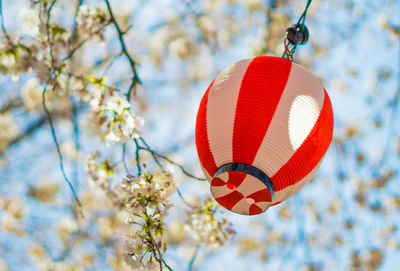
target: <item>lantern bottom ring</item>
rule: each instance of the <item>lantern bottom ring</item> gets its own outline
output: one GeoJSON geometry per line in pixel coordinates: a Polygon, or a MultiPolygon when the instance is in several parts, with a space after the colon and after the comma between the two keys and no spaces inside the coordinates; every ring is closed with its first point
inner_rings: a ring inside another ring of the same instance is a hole
{"type": "Polygon", "coordinates": [[[218,168],[211,181],[211,192],[217,201],[226,208],[234,212],[242,214],[253,215],[264,212],[270,205],[273,198],[273,184],[270,178],[261,170],[251,165],[243,163],[227,163],[218,168]]]}

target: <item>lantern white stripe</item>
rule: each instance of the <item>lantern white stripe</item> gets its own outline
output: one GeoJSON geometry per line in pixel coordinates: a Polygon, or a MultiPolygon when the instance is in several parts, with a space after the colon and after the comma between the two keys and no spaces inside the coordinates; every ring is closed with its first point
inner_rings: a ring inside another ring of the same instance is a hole
{"type": "Polygon", "coordinates": [[[242,80],[252,59],[246,59],[237,63],[226,69],[216,77],[213,85],[210,89],[207,107],[207,129],[210,149],[217,167],[221,166],[224,164],[232,162],[232,139],[234,122],[236,107],[242,80]]]}
{"type": "Polygon", "coordinates": [[[243,181],[237,189],[237,190],[245,196],[247,196],[259,191],[262,190],[266,189],[266,185],[256,178],[251,175],[247,175],[243,181]]]}
{"type": "Polygon", "coordinates": [[[291,105],[290,109],[289,120],[288,127],[289,125],[289,136],[291,144],[294,150],[298,149],[307,137],[317,120],[320,113],[321,109],[317,101],[312,96],[306,95],[298,95],[295,99],[291,105]]]}
{"type": "Polygon", "coordinates": [[[251,205],[254,204],[261,208],[263,211],[268,208],[271,203],[272,202],[256,202],[255,203],[253,199],[245,198],[248,196],[262,190],[265,190],[266,188],[265,184],[263,183],[255,177],[251,175],[247,175],[243,181],[237,189],[237,191],[241,193],[244,197],[243,199],[238,202],[233,206],[232,211],[237,212],[243,214],[249,214],[251,205]],[[254,203],[251,202],[253,201],[254,203]]]}
{"type": "Polygon", "coordinates": [[[251,205],[248,203],[246,198],[243,198],[232,207],[231,211],[242,214],[249,214],[249,210],[251,205]]]}
{"type": "Polygon", "coordinates": [[[233,190],[226,188],[228,187],[224,185],[222,186],[213,186],[211,187],[213,196],[216,198],[222,197],[227,195],[233,192],[231,191],[233,190]]]}
{"type": "MultiPolygon", "coordinates": [[[[313,127],[316,121],[324,103],[324,89],[322,85],[313,75],[293,62],[288,81],[266,134],[254,160],[253,165],[263,171],[269,176],[273,176],[290,158],[305,139],[313,127]],[[300,122],[300,125],[290,127],[289,122],[290,118],[300,122]],[[303,96],[311,97],[312,101],[306,98],[299,99],[300,103],[295,101],[303,96]],[[295,110],[290,110],[295,103],[295,110]],[[307,118],[308,114],[312,116],[307,118]]],[[[274,202],[276,200],[274,194],[274,202]]]]}
{"type": "Polygon", "coordinates": [[[265,202],[260,202],[254,203],[263,210],[266,210],[271,204],[271,202],[269,202],[263,201],[265,202]]]}

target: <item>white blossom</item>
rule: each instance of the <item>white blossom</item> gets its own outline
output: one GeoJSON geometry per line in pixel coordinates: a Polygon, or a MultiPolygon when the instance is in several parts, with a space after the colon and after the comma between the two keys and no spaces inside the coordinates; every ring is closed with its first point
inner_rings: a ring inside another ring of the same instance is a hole
{"type": "Polygon", "coordinates": [[[111,180],[111,176],[114,172],[113,166],[111,164],[108,160],[104,160],[100,163],[100,156],[98,152],[96,152],[87,156],[85,160],[85,170],[88,175],[91,182],[95,183],[100,187],[104,189],[108,187],[109,183],[113,180],[111,180]]]}
{"type": "Polygon", "coordinates": [[[26,82],[21,89],[21,94],[24,106],[28,111],[37,108],[40,104],[41,106],[42,98],[42,94],[40,89],[39,88],[39,82],[37,78],[33,77],[26,82]]]}
{"type": "Polygon", "coordinates": [[[203,243],[208,245],[212,248],[216,248],[222,246],[229,241],[233,234],[235,233],[233,229],[231,224],[225,219],[218,220],[215,215],[217,210],[215,206],[216,204],[214,200],[208,199],[199,207],[193,207],[187,214],[187,223],[183,228],[198,242],[203,243]]]}
{"type": "Polygon", "coordinates": [[[17,125],[14,120],[13,115],[9,112],[5,112],[7,113],[0,114],[0,149],[1,151],[6,149],[10,141],[16,137],[18,133],[19,130],[17,125]]]}
{"type": "Polygon", "coordinates": [[[112,143],[119,142],[123,143],[130,139],[136,138],[140,135],[138,131],[143,125],[144,121],[131,112],[129,103],[122,94],[114,90],[99,86],[90,91],[91,97],[89,101],[91,108],[88,118],[93,131],[98,135],[101,140],[107,143],[112,143]]]}

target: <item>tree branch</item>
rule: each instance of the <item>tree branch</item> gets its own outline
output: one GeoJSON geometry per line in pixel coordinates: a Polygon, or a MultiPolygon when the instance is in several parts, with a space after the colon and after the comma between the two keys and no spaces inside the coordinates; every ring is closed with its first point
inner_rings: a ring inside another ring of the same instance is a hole
{"type": "Polygon", "coordinates": [[[68,178],[65,172],[64,168],[63,159],[60,148],[57,138],[53,122],[52,117],[46,103],[46,95],[45,95],[48,88],[48,85],[53,78],[53,73],[51,73],[49,77],[49,78],[45,84],[42,94],[42,104],[47,116],[49,122],[54,143],[55,143],[60,163],[60,168],[63,175],[64,179],[67,183],[78,205],[78,206],[82,208],[82,206],[78,198],[74,188],[71,182],[68,178]]]}
{"type": "Polygon", "coordinates": [[[2,32],[5,36],[7,40],[11,45],[12,43],[11,39],[10,37],[6,30],[4,22],[3,9],[3,4],[2,0],[0,0],[0,10],[1,26],[2,32]]]}
{"type": "Polygon", "coordinates": [[[116,20],[111,7],[109,0],[105,0],[106,5],[111,18],[112,23],[113,23],[118,34],[118,36],[120,43],[122,52],[124,53],[127,58],[129,62],[132,73],[133,73],[132,82],[128,91],[126,95],[127,95],[128,101],[130,100],[132,90],[134,90],[134,97],[136,94],[136,86],[137,84],[141,84],[141,81],[137,73],[136,68],[136,64],[135,62],[129,53],[123,37],[126,33],[126,30],[125,32],[121,31],[120,27],[116,20]]]}
{"type": "Polygon", "coordinates": [[[147,147],[140,147],[142,146],[138,147],[143,150],[145,150],[158,157],[164,160],[165,160],[171,164],[172,164],[178,167],[182,172],[183,173],[189,177],[190,177],[197,180],[202,181],[207,181],[207,179],[197,177],[191,174],[185,170],[183,166],[178,163],[177,163],[173,161],[167,157],[158,153],[151,149],[147,147]]]}
{"type": "Polygon", "coordinates": [[[189,271],[193,271],[194,267],[194,263],[196,258],[197,257],[200,245],[197,245],[191,259],[189,263],[188,270],[189,271]]]}
{"type": "Polygon", "coordinates": [[[37,119],[34,123],[29,126],[21,133],[11,141],[9,143],[7,148],[9,147],[17,144],[23,139],[27,136],[28,136],[38,129],[42,127],[47,121],[48,120],[46,115],[42,115],[39,119],[37,119]]]}
{"type": "Polygon", "coordinates": [[[10,109],[22,106],[23,104],[20,98],[18,97],[12,97],[14,98],[9,98],[8,103],[9,104],[7,104],[1,108],[0,109],[0,114],[4,113],[10,110],[10,109]]]}

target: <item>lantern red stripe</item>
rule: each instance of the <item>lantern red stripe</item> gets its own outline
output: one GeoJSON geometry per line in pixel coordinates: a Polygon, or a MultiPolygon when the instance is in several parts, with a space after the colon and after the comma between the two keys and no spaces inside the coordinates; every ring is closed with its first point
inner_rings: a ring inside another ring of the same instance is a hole
{"type": "Polygon", "coordinates": [[[271,195],[269,189],[265,189],[258,191],[252,194],[247,196],[247,198],[251,198],[255,200],[257,202],[263,201],[267,201],[270,202],[271,200],[271,195]]]}
{"type": "Polygon", "coordinates": [[[323,107],[313,128],[303,143],[285,165],[280,168],[276,174],[271,177],[271,179],[274,185],[274,191],[278,191],[283,189],[288,186],[290,186],[302,179],[310,173],[323,157],[332,139],[333,121],[333,115],[330,100],[325,90],[324,91],[325,94],[323,107]]]}
{"type": "Polygon", "coordinates": [[[296,64],[292,63],[289,77],[283,93],[265,136],[252,165],[263,171],[269,176],[272,176],[287,162],[307,136],[315,124],[324,102],[324,88],[317,78],[296,64]]]}
{"type": "Polygon", "coordinates": [[[251,215],[255,215],[260,213],[264,211],[261,208],[254,204],[252,204],[249,209],[249,214],[251,215]]]}
{"type": "Polygon", "coordinates": [[[234,205],[236,205],[243,197],[243,195],[239,192],[235,190],[231,193],[227,195],[220,197],[216,198],[217,201],[226,208],[228,209],[232,209],[234,205]]]}
{"type": "Polygon", "coordinates": [[[256,192],[264,189],[267,188],[265,184],[261,181],[255,177],[251,175],[247,175],[243,182],[242,181],[241,185],[236,189],[240,192],[245,196],[252,194],[256,192]]]}
{"type": "Polygon", "coordinates": [[[215,161],[211,152],[208,138],[207,127],[207,109],[208,97],[210,89],[213,84],[212,82],[207,90],[201,101],[197,117],[195,137],[198,155],[202,164],[203,168],[207,171],[210,176],[214,175],[217,169],[215,161]]]}
{"type": "Polygon", "coordinates": [[[239,95],[236,109],[233,136],[233,161],[248,164],[252,164],[268,128],[288,79],[291,67],[291,62],[276,58],[256,57],[249,66],[243,79],[239,95]],[[251,134],[251,140],[247,139],[251,134]],[[269,66],[268,70],[264,67],[269,66]]]}
{"type": "Polygon", "coordinates": [[[226,182],[221,179],[217,177],[215,177],[212,181],[212,186],[222,186],[226,185],[226,182]]]}
{"type": "Polygon", "coordinates": [[[251,198],[255,200],[256,202],[261,201],[271,201],[271,193],[267,188],[256,192],[252,194],[247,196],[247,198],[251,198]]]}
{"type": "Polygon", "coordinates": [[[292,196],[311,180],[315,174],[319,167],[322,161],[322,158],[321,161],[313,168],[311,172],[308,173],[304,178],[290,186],[288,186],[281,190],[277,191],[275,191],[272,205],[275,205],[281,202],[286,200],[290,197],[292,196]]]}
{"type": "Polygon", "coordinates": [[[244,180],[247,175],[247,174],[240,172],[229,172],[229,178],[228,183],[233,184],[236,188],[240,186],[240,185],[244,180]]]}

